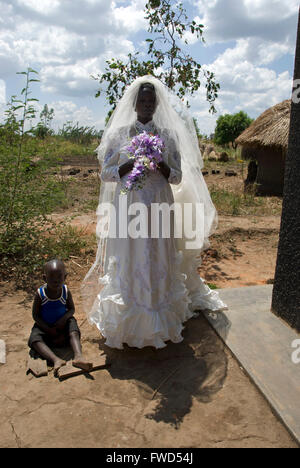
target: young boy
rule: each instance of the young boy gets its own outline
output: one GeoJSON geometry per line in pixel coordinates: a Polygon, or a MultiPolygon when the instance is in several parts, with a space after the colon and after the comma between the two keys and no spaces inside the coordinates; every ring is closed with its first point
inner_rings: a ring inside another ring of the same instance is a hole
{"type": "Polygon", "coordinates": [[[88,362],[83,358],[80,340],[81,334],[74,316],[75,308],[71,293],[64,283],[66,276],[64,263],[60,260],[55,259],[48,262],[44,265],[44,273],[43,278],[46,284],[38,289],[35,296],[33,306],[32,313],[35,323],[32,329],[28,343],[29,347],[36,351],[40,356],[48,361],[52,361],[54,366],[54,374],[57,375],[58,370],[67,363],[56,355],[51,348],[70,344],[74,354],[73,365],[84,370],[88,371],[92,369],[92,363],[88,362]]]}

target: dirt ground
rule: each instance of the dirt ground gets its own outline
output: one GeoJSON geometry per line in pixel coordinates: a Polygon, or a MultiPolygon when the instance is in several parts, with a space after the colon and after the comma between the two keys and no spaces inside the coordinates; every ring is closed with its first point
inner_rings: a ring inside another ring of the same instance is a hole
{"type": "MultiPolygon", "coordinates": [[[[183,333],[184,341],[177,345],[170,343],[163,350],[126,348],[122,351],[109,349],[95,327],[90,326],[85,317],[80,298],[80,283],[92,261],[92,255],[84,260],[74,257],[68,264],[68,285],[72,292],[76,307],[76,316],[82,332],[82,342],[85,355],[91,359],[103,353],[111,364],[109,368],[78,376],[60,382],[50,369],[47,377],[36,378],[30,374],[26,375],[26,363],[28,355],[27,341],[32,324],[31,310],[32,300],[28,294],[3,281],[0,285],[0,338],[6,342],[7,362],[0,366],[0,447],[26,448],[46,447],[177,448],[247,448],[251,447],[272,448],[294,448],[298,446],[274,414],[266,401],[244,372],[202,315],[187,322],[183,333]]],[[[211,241],[211,247],[204,255],[200,275],[213,285],[222,288],[271,283],[274,277],[280,216],[242,217],[220,216],[218,231],[211,241]]],[[[95,219],[93,212],[82,214],[75,213],[72,224],[94,233],[95,219]]],[[[67,214],[56,214],[57,220],[67,214]]]]}

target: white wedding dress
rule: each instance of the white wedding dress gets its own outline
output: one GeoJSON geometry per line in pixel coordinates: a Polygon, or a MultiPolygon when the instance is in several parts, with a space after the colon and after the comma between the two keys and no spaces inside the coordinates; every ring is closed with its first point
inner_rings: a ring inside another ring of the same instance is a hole
{"type": "MultiPolygon", "coordinates": [[[[152,238],[150,234],[147,238],[108,238],[106,247],[105,274],[99,281],[102,286],[89,316],[90,323],[95,324],[106,339],[106,346],[122,349],[124,343],[137,348],[148,346],[159,348],[165,347],[168,340],[177,343],[182,340],[183,323],[194,315],[196,309],[222,310],[226,307],[217,293],[211,290],[198,275],[192,291],[186,287],[187,276],[181,272],[182,253],[177,250],[175,236],[152,238]]],[[[171,170],[168,182],[160,172],[150,172],[142,189],[130,191],[127,195],[128,206],[138,201],[146,206],[148,211],[148,232],[151,232],[150,208],[152,203],[166,203],[172,206],[174,199],[171,184],[179,184],[182,178],[180,156],[163,131],[155,129],[152,122],[144,125],[136,121],[133,135],[145,131],[159,134],[167,143],[163,158],[171,170]]],[[[101,178],[103,182],[117,182],[114,200],[117,218],[117,233],[120,198],[120,191],[126,182],[128,173],[120,181],[118,167],[129,160],[126,152],[122,150],[128,141],[123,141],[121,131],[118,142],[107,152],[102,167],[101,178]]],[[[128,222],[137,217],[129,214],[128,222]]]]}

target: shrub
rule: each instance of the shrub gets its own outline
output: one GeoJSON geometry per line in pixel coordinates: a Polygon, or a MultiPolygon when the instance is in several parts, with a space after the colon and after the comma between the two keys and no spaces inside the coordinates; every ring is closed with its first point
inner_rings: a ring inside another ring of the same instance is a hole
{"type": "MultiPolygon", "coordinates": [[[[49,169],[57,163],[50,150],[41,155],[37,154],[39,147],[34,136],[34,129],[26,130],[28,120],[34,118],[36,113],[33,103],[36,99],[30,97],[30,84],[39,80],[31,76],[38,73],[29,67],[26,72],[20,72],[26,79],[26,84],[21,93],[22,99],[18,99],[13,95],[6,112],[6,120],[0,127],[0,255],[1,277],[15,277],[18,284],[22,284],[22,278],[34,273],[44,260],[44,256],[48,251],[55,252],[54,243],[44,234],[49,233],[49,221],[46,216],[64,196],[61,186],[57,181],[49,176],[49,169]]],[[[51,231],[55,232],[55,227],[52,222],[51,231]]],[[[60,237],[60,243],[64,237],[60,237]]]]}

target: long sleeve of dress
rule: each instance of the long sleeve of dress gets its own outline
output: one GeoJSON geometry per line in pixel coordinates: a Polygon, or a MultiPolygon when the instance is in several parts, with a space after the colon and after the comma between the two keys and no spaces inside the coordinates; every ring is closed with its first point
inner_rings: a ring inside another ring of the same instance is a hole
{"type": "Polygon", "coordinates": [[[101,172],[101,180],[104,182],[118,182],[120,181],[119,170],[119,160],[120,154],[118,150],[113,149],[109,149],[106,154],[102,165],[101,172]]]}
{"type": "Polygon", "coordinates": [[[168,155],[168,164],[170,168],[170,174],[168,180],[169,184],[179,185],[182,179],[181,162],[181,157],[179,153],[176,149],[174,142],[170,142],[170,145],[168,155]]]}

